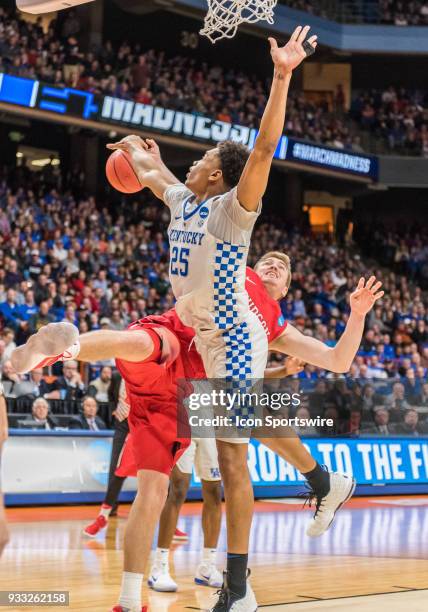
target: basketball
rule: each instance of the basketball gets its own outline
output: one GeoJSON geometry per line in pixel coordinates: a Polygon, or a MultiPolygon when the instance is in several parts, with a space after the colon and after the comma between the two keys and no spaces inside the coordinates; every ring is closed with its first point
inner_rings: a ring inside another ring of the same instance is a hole
{"type": "Polygon", "coordinates": [[[115,189],[123,193],[131,194],[142,190],[143,188],[133,168],[128,154],[121,150],[115,150],[109,157],[106,164],[106,175],[109,182],[115,189]]]}

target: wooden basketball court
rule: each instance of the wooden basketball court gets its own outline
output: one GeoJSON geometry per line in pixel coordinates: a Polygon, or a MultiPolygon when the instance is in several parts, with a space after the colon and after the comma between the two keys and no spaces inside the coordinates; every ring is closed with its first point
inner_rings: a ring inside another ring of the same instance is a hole
{"type": "MultiPolygon", "coordinates": [[[[309,514],[294,500],[258,502],[251,540],[251,554],[252,582],[262,611],[312,612],[319,611],[405,611],[420,612],[428,610],[428,496],[355,499],[339,513],[331,530],[316,541],[308,539],[304,533],[309,514]]],[[[120,581],[122,555],[121,547],[128,506],[122,506],[118,518],[111,519],[108,529],[93,540],[84,537],[81,530],[96,515],[97,507],[93,506],[9,509],[7,513],[11,524],[11,541],[0,561],[0,590],[70,590],[70,604],[69,608],[49,607],[56,610],[90,610],[94,612],[107,612],[116,603],[120,581]]],[[[213,600],[213,590],[194,585],[192,573],[198,561],[202,544],[199,503],[188,503],[185,507],[179,526],[189,533],[189,542],[175,547],[173,568],[180,590],[174,594],[162,594],[145,588],[144,599],[151,612],[175,612],[189,610],[208,610],[213,600]]],[[[225,534],[223,528],[219,550],[225,551],[225,534]]],[[[219,567],[224,562],[224,552],[219,554],[219,567]]],[[[17,607],[4,609],[29,610],[17,607]]]]}

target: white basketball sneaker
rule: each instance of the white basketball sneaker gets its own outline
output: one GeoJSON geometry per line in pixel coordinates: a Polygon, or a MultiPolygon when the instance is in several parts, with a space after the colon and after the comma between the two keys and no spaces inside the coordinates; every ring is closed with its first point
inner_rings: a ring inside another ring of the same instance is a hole
{"type": "Polygon", "coordinates": [[[247,580],[246,593],[244,597],[239,598],[228,588],[227,581],[227,573],[223,572],[223,587],[218,593],[218,599],[213,608],[211,608],[210,612],[257,612],[258,606],[255,596],[248,579],[250,575],[250,570],[248,570],[248,576],[247,580]]]}
{"type": "Polygon", "coordinates": [[[178,586],[171,576],[169,572],[169,568],[168,564],[164,563],[159,565],[153,565],[148,579],[148,586],[154,590],[160,592],[173,592],[177,591],[178,586]]]}
{"type": "Polygon", "coordinates": [[[307,528],[306,534],[311,537],[317,537],[326,532],[334,520],[336,512],[351,498],[355,490],[356,482],[354,478],[338,473],[330,472],[330,489],[327,495],[323,497],[318,497],[312,492],[309,496],[309,506],[315,500],[316,508],[314,515],[307,528]]]}
{"type": "Polygon", "coordinates": [[[221,588],[223,584],[223,578],[222,573],[218,570],[214,564],[201,561],[196,570],[194,581],[197,585],[207,586],[215,588],[221,588]]]}

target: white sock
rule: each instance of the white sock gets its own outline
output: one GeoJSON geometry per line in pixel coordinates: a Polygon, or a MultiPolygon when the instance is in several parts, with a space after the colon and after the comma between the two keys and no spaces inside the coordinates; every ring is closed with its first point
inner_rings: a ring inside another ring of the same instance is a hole
{"type": "Polygon", "coordinates": [[[107,520],[108,519],[112,509],[112,506],[110,506],[106,504],[102,504],[99,514],[100,515],[104,516],[107,520]]]}
{"type": "Polygon", "coordinates": [[[141,594],[143,579],[143,574],[130,572],[123,572],[122,577],[121,591],[118,604],[123,607],[128,608],[133,611],[137,610],[140,612],[142,605],[142,598],[141,594]]]}
{"type": "Polygon", "coordinates": [[[156,549],[155,560],[155,565],[164,565],[169,566],[169,549],[159,548],[156,549]]]}
{"type": "Polygon", "coordinates": [[[203,551],[203,556],[202,558],[203,562],[211,565],[216,565],[216,561],[217,551],[214,547],[214,549],[210,548],[204,548],[203,551]]]}

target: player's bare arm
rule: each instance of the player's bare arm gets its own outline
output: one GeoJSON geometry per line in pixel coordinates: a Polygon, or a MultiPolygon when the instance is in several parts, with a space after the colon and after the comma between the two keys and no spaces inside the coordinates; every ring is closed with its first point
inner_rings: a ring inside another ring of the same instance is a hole
{"type": "Polygon", "coordinates": [[[307,363],[337,373],[344,373],[348,371],[359,348],[364,330],[365,318],[376,302],[383,297],[384,292],[380,290],[382,283],[373,276],[366,282],[361,278],[356,289],[351,295],[350,299],[351,313],[345,329],[341,337],[335,347],[329,347],[319,340],[304,335],[291,325],[287,326],[282,335],[269,345],[270,349],[297,357],[307,363]]]}
{"type": "Polygon", "coordinates": [[[238,200],[247,211],[256,211],[259,203],[266,189],[270,170],[274,154],[280,138],[283,132],[288,92],[293,70],[298,67],[307,56],[304,46],[305,40],[314,49],[317,45],[317,35],[307,38],[310,26],[303,27],[299,26],[293,33],[287,44],[280,48],[274,38],[269,38],[272,59],[274,64],[274,74],[269,99],[263,115],[258,136],[253,150],[248,160],[238,185],[238,200]]]}
{"type": "Polygon", "coordinates": [[[153,192],[155,196],[162,200],[165,192],[167,188],[173,185],[179,184],[180,180],[167,168],[161,157],[158,145],[153,139],[143,139],[136,135],[130,135],[115,143],[108,144],[107,148],[111,150],[122,150],[130,155],[133,167],[141,184],[148,188],[153,192]]]}

